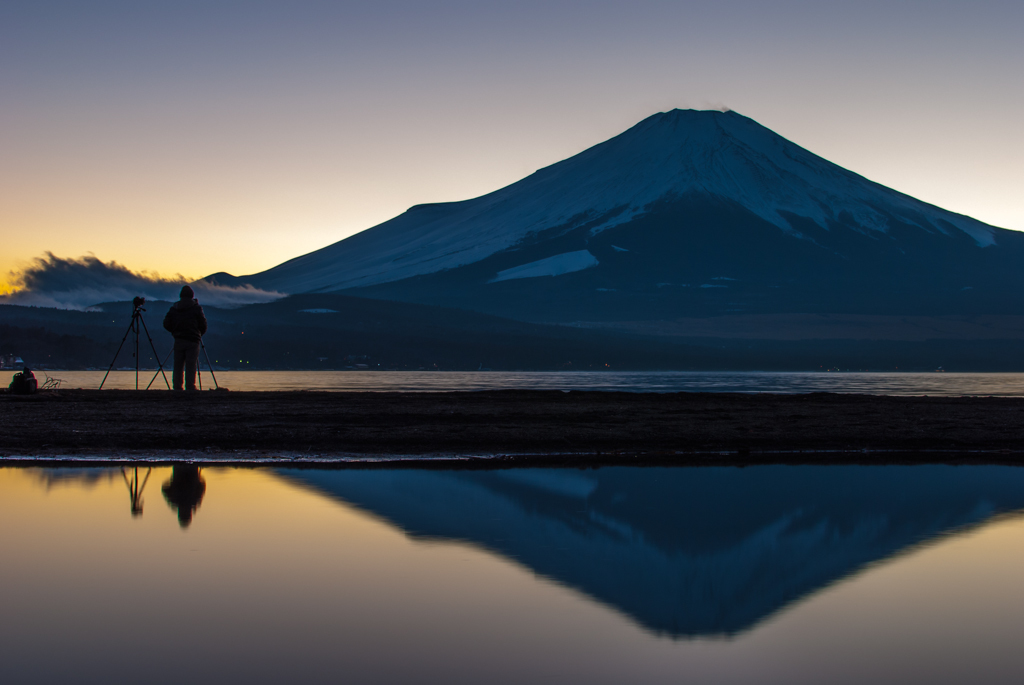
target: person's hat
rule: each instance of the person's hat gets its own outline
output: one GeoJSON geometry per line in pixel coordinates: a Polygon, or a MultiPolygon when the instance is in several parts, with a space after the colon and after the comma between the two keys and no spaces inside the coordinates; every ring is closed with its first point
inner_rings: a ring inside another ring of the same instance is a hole
{"type": "Polygon", "coordinates": [[[190,286],[186,285],[181,288],[180,294],[180,298],[184,300],[185,299],[190,299],[194,298],[194,291],[190,286]]]}

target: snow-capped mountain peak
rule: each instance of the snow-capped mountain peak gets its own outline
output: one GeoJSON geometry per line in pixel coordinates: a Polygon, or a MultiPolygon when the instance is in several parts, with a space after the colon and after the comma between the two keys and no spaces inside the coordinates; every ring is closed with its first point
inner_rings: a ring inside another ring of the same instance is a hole
{"type": "MultiPolygon", "coordinates": [[[[497,191],[467,201],[417,206],[383,224],[244,280],[256,286],[286,292],[332,291],[372,286],[472,265],[503,251],[514,249],[556,228],[558,234],[587,224],[590,237],[639,221],[664,202],[696,197],[741,209],[763,220],[791,238],[806,238],[809,225],[831,232],[851,231],[868,236],[886,236],[895,222],[938,237],[964,233],[979,247],[996,245],[998,229],[925,203],[875,183],[815,155],[736,112],[675,110],[653,115],[619,135],[497,191]]],[[[515,273],[542,273],[555,262],[533,269],[524,267],[538,259],[523,259],[524,270],[500,269],[506,275],[490,274],[484,282],[499,282],[516,278],[515,273]]],[[[583,253],[583,244],[544,257],[583,253]]],[[[587,260],[559,257],[581,266],[587,260]]]]}

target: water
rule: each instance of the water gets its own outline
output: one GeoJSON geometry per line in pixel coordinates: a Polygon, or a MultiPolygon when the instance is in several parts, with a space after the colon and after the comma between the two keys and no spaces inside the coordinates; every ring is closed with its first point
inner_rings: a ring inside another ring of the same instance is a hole
{"type": "Polygon", "coordinates": [[[203,469],[182,466],[152,469],[0,469],[0,589],[0,682],[157,683],[289,682],[468,683],[1017,683],[1024,677],[1024,657],[1018,645],[1024,625],[1024,469],[1008,467],[828,467],[523,469],[486,471],[203,469]]]}
{"type": "MultiPolygon", "coordinates": [[[[500,372],[248,371],[220,371],[216,373],[219,384],[234,390],[413,391],[435,391],[517,389],[605,390],[636,392],[676,392],[683,391],[792,393],[825,392],[899,395],[961,396],[966,395],[1004,396],[1024,396],[1024,373],[910,373],[888,372],[500,372]]],[[[97,388],[103,378],[104,371],[54,371],[49,374],[63,380],[63,388],[97,388]]],[[[135,372],[114,371],[104,387],[117,388],[135,388],[135,372]]],[[[142,388],[149,383],[155,372],[140,373],[142,388]]],[[[204,388],[212,386],[212,379],[206,373],[203,377],[204,388]]],[[[153,387],[165,387],[162,377],[153,387]]]]}

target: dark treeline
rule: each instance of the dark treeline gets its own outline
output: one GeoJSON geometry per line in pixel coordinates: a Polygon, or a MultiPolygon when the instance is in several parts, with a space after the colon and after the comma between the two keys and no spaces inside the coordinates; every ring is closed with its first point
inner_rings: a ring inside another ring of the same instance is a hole
{"type": "MultiPolygon", "coordinates": [[[[881,370],[1024,371],[1024,340],[931,340],[922,342],[881,340],[750,340],[642,337],[577,328],[532,324],[460,310],[332,295],[296,295],[276,302],[229,309],[205,307],[211,326],[205,342],[215,365],[222,368],[267,369],[323,369],[570,370],[608,369],[627,370],[673,369],[792,370],[881,370]]],[[[127,328],[132,310],[130,303],[106,303],[98,313],[0,305],[0,353],[20,355],[28,365],[43,368],[107,368],[127,328]]],[[[160,325],[169,303],[148,303],[145,317],[159,354],[168,354],[172,340],[160,325]]],[[[134,366],[129,340],[115,364],[120,367],[134,366]]],[[[140,347],[143,366],[155,365],[144,335],[140,347]]]]}
{"type": "Polygon", "coordinates": [[[113,349],[108,352],[104,344],[87,336],[60,333],[45,327],[22,327],[0,324],[0,355],[17,355],[24,358],[26,365],[39,368],[49,367],[58,368],[84,368],[96,365],[105,354],[109,365],[113,349]]]}

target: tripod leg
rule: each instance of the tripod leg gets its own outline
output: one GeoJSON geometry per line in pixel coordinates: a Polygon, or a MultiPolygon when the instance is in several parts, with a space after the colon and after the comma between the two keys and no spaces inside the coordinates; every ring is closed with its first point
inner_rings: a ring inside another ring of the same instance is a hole
{"type": "MultiPolygon", "coordinates": [[[[136,320],[134,327],[134,346],[135,368],[135,389],[139,390],[139,367],[140,363],[139,352],[139,329],[138,320],[136,320]]],[[[141,318],[141,312],[138,312],[138,318],[141,318]]]]}
{"type": "MultiPolygon", "coordinates": [[[[162,370],[158,369],[149,383],[146,388],[148,390],[159,375],[160,375],[161,371],[162,370]]],[[[161,367],[166,366],[169,359],[173,353],[173,348],[164,359],[162,364],[160,365],[161,367]]],[[[165,378],[166,381],[166,375],[165,378]]]]}
{"type": "MultiPolygon", "coordinates": [[[[162,374],[168,389],[172,388],[166,377],[164,370],[164,364],[161,362],[150,334],[141,313],[139,315],[139,319],[142,323],[144,329],[152,349],[154,355],[154,359],[158,362],[158,373],[162,374]]],[[[155,380],[156,375],[154,375],[155,380]]]]}
{"type": "Polygon", "coordinates": [[[209,357],[208,353],[206,349],[205,344],[201,339],[201,344],[202,350],[207,361],[211,376],[215,384],[215,388],[219,390],[219,384],[216,379],[209,357]]]}
{"type": "Polygon", "coordinates": [[[99,389],[102,389],[103,386],[118,357],[121,350],[128,336],[133,331],[134,315],[130,324],[127,331],[126,331],[110,365],[100,384],[99,389]]]}

